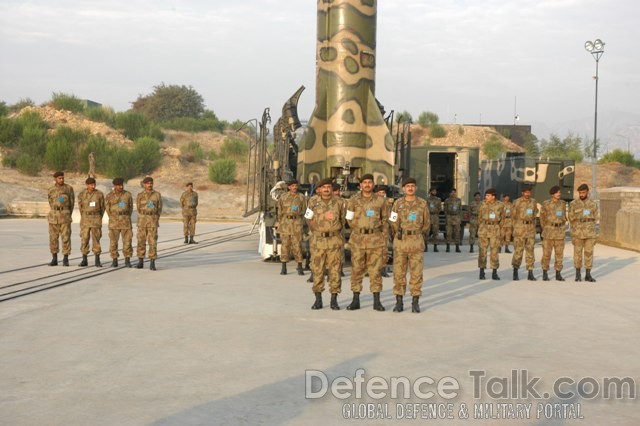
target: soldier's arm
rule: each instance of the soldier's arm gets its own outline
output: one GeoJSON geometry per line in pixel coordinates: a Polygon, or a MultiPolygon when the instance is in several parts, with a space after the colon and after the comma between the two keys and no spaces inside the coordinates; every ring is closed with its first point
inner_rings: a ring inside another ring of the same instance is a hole
{"type": "Polygon", "coordinates": [[[75,197],[73,187],[69,186],[70,194],[69,192],[70,202],[70,210],[73,211],[75,202],[75,197]]]}
{"type": "Polygon", "coordinates": [[[141,214],[141,203],[142,193],[139,193],[136,198],[136,208],[139,214],[140,212],[141,214]]]}
{"type": "Polygon", "coordinates": [[[425,205],[425,207],[423,211],[423,220],[422,233],[427,235],[429,231],[431,226],[431,219],[427,205],[425,205]]]}
{"type": "Polygon", "coordinates": [[[133,198],[131,194],[129,192],[129,196],[127,198],[127,205],[129,213],[130,215],[133,211],[133,198]]]}
{"type": "Polygon", "coordinates": [[[162,204],[162,197],[160,193],[158,193],[158,216],[162,215],[161,214],[163,205],[162,204]]]}
{"type": "Polygon", "coordinates": [[[103,217],[105,212],[106,207],[105,204],[105,199],[103,194],[101,194],[99,199],[100,209],[100,216],[103,217]]]}

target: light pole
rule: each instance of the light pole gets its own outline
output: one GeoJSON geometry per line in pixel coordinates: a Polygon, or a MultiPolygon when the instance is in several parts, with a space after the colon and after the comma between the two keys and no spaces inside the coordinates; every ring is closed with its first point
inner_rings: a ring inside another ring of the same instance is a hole
{"type": "Polygon", "coordinates": [[[597,40],[585,42],[584,47],[587,52],[591,53],[596,62],[595,89],[595,103],[594,126],[593,151],[592,180],[592,196],[595,200],[598,198],[596,186],[597,180],[597,117],[598,95],[598,82],[599,84],[598,69],[599,61],[604,52],[605,43],[600,39],[595,39],[597,40]]]}

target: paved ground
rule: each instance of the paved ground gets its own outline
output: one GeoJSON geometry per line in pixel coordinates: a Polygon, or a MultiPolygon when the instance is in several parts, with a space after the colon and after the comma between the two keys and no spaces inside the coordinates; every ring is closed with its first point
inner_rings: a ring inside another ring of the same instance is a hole
{"type": "MultiPolygon", "coordinates": [[[[344,310],[350,297],[347,267],[340,302],[343,310],[311,311],[313,297],[306,279],[293,274],[281,278],[278,265],[262,262],[256,252],[257,234],[214,245],[220,235],[251,228],[239,223],[200,223],[199,249],[179,254],[171,247],[181,247],[181,223],[163,221],[160,231],[162,254],[157,271],[102,268],[108,273],[0,303],[0,425],[201,425],[262,424],[319,425],[365,422],[343,417],[385,417],[366,420],[367,424],[394,424],[411,422],[406,416],[429,417],[435,414],[452,418],[429,420],[434,424],[639,424],[640,411],[628,388],[622,390],[622,399],[604,399],[602,385],[610,377],[640,379],[638,326],[640,322],[639,254],[597,245],[594,284],[572,282],[571,243],[567,243],[565,282],[510,281],[510,255],[501,253],[501,281],[478,281],[475,255],[467,253],[427,253],[422,314],[393,313],[392,278],[385,279],[383,297],[388,312],[373,312],[369,291],[363,292],[363,310],[352,312],[344,310]],[[385,383],[405,376],[410,386],[407,400],[381,390],[385,383]],[[563,383],[559,392],[576,391],[580,380],[583,396],[553,396],[554,381],[563,377],[575,384],[563,383]],[[541,379],[528,390],[512,378],[512,374],[541,379]],[[437,393],[437,382],[458,384],[459,390],[445,390],[429,399],[429,391],[437,393]],[[479,407],[491,409],[486,420],[477,420],[479,407]],[[497,417],[519,414],[522,420],[504,420],[497,417]],[[601,393],[589,399],[594,381],[601,393]],[[322,378],[327,377],[328,390],[323,394],[322,378]],[[566,419],[577,414],[582,420],[566,419]]],[[[62,272],[46,281],[64,283],[70,276],[94,274],[98,268],[78,268],[79,231],[74,227],[72,267],[20,268],[49,262],[46,221],[5,219],[0,220],[0,285],[2,293],[43,283],[34,279],[62,272]]]]}

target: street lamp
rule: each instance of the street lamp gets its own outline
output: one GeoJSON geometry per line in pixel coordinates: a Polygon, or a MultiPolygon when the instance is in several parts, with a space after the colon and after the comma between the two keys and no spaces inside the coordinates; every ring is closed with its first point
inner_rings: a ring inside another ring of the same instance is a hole
{"type": "Polygon", "coordinates": [[[595,103],[594,126],[593,151],[592,180],[593,199],[598,199],[596,188],[597,176],[597,116],[598,94],[598,84],[599,80],[598,73],[598,67],[599,61],[604,52],[605,43],[599,39],[595,39],[597,40],[585,42],[584,47],[587,52],[591,53],[596,62],[595,89],[595,103]]]}

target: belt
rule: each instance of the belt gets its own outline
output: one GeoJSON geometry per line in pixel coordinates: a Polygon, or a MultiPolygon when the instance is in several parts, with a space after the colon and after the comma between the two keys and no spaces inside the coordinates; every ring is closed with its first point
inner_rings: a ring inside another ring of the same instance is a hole
{"type": "Polygon", "coordinates": [[[85,215],[100,215],[100,213],[98,212],[91,211],[89,212],[84,212],[85,215]]]}
{"type": "Polygon", "coordinates": [[[378,229],[360,229],[359,232],[361,234],[371,234],[381,231],[378,229]]]}
{"type": "Polygon", "coordinates": [[[407,231],[403,231],[405,235],[419,235],[420,233],[420,231],[416,230],[405,230],[407,231]]]}
{"type": "Polygon", "coordinates": [[[554,224],[550,224],[550,226],[557,227],[563,227],[566,225],[563,223],[552,223],[554,224]]]}
{"type": "Polygon", "coordinates": [[[522,223],[525,224],[527,224],[528,225],[533,223],[533,221],[524,221],[523,219],[522,223]]]}
{"type": "Polygon", "coordinates": [[[287,215],[286,218],[289,219],[296,219],[300,217],[297,215],[287,215]]]}
{"type": "Polygon", "coordinates": [[[113,213],[116,215],[130,215],[130,212],[115,212],[117,213],[113,213]]]}
{"type": "Polygon", "coordinates": [[[595,221],[595,219],[589,218],[587,219],[580,219],[577,221],[582,222],[591,222],[595,221]]]}
{"type": "Polygon", "coordinates": [[[483,224],[490,225],[497,225],[500,223],[497,221],[484,221],[483,224]]]}
{"type": "Polygon", "coordinates": [[[318,236],[326,238],[338,235],[338,233],[336,232],[320,232],[319,231],[318,236]]]}
{"type": "Polygon", "coordinates": [[[451,212],[447,213],[447,215],[449,215],[456,216],[460,214],[458,213],[449,213],[451,212]]]}
{"type": "Polygon", "coordinates": [[[51,209],[61,211],[68,210],[67,208],[63,207],[55,207],[55,206],[51,209]]]}
{"type": "Polygon", "coordinates": [[[146,215],[156,215],[156,213],[152,212],[141,212],[141,214],[146,215]]]}

